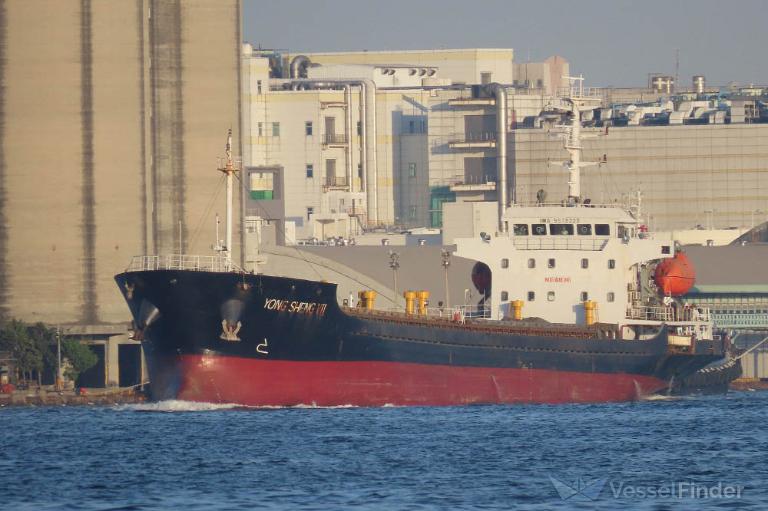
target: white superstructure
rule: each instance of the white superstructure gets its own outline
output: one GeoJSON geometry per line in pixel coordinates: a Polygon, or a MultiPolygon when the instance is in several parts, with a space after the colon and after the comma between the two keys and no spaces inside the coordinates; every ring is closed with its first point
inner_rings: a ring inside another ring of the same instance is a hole
{"type": "Polygon", "coordinates": [[[562,166],[568,177],[568,195],[560,204],[546,204],[543,193],[535,205],[514,203],[501,209],[496,232],[482,232],[477,236],[456,239],[456,255],[478,261],[475,271],[481,276],[484,297],[479,304],[484,316],[494,320],[536,318],[555,323],[580,324],[599,322],[618,326],[624,339],[640,338],[655,332],[660,325],[669,324],[682,339],[711,338],[713,332],[705,309],[684,309],[671,296],[663,297],[651,279],[652,271],[659,261],[676,256],[673,242],[653,239],[642,219],[639,194],[636,204],[627,208],[616,205],[596,205],[580,197],[580,168],[598,163],[581,161],[580,111],[600,96],[584,89],[580,79],[572,79],[574,84],[564,102],[570,110],[572,122],[562,128],[564,146],[570,157],[562,166]]]}

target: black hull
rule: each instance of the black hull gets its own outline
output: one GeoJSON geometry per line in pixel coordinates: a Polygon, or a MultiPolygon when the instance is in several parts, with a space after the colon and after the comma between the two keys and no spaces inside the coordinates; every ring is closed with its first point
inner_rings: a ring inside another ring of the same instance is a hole
{"type": "MultiPolygon", "coordinates": [[[[281,367],[284,373],[296,370],[300,378],[303,371],[341,390],[343,397],[374,405],[380,401],[366,397],[381,392],[381,401],[391,397],[408,405],[429,392],[423,387],[438,380],[440,388],[426,404],[451,404],[454,393],[464,402],[478,396],[477,401],[517,402],[521,396],[533,402],[620,400],[666,388],[670,382],[683,379],[722,356],[720,342],[699,340],[689,352],[670,352],[664,328],[652,339],[637,341],[609,339],[604,328],[551,325],[534,329],[514,324],[479,322],[461,324],[453,321],[410,317],[400,314],[368,313],[339,308],[334,284],[260,275],[173,270],[120,273],[115,279],[124,293],[145,346],[155,397],[209,396],[190,375],[208,374],[214,384],[227,378],[204,367],[206,363],[220,371],[241,371],[245,387],[255,378],[253,371],[263,373],[281,367]],[[358,385],[367,370],[376,389],[366,393],[345,387],[344,373],[358,385]],[[390,376],[399,390],[390,396],[380,388],[390,376]],[[412,389],[398,387],[404,377],[413,379],[413,396],[402,397],[412,389]],[[488,396],[479,381],[492,381],[495,394],[488,396]],[[448,388],[454,379],[472,392],[448,388]],[[537,398],[539,387],[546,388],[545,397],[537,398]],[[615,395],[610,389],[611,381],[617,382],[615,395]],[[189,386],[197,387],[196,393],[189,393],[189,386]],[[509,389],[498,381],[508,381],[509,389]],[[421,379],[428,372],[432,379],[421,379]]],[[[233,381],[222,395],[248,396],[256,404],[284,404],[273,388],[262,401],[258,389],[246,393],[233,381]]],[[[312,394],[303,402],[313,402],[312,394]]],[[[308,394],[316,393],[310,385],[308,394]]]]}

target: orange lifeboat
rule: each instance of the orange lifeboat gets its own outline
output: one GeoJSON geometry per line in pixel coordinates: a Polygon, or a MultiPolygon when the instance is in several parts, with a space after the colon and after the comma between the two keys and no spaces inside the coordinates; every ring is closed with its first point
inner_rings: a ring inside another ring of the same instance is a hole
{"type": "Polygon", "coordinates": [[[654,280],[657,285],[665,296],[680,296],[685,294],[693,287],[695,280],[695,270],[692,264],[683,252],[678,251],[673,258],[669,258],[657,265],[654,276],[654,280]]]}

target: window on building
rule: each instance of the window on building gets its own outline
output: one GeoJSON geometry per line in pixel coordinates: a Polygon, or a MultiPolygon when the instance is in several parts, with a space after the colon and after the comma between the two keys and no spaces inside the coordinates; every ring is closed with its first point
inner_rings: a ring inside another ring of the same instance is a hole
{"type": "Polygon", "coordinates": [[[490,84],[492,81],[492,72],[481,72],[481,84],[490,84]]]}
{"type": "Polygon", "coordinates": [[[615,300],[615,293],[613,292],[608,292],[607,295],[607,301],[610,302],[614,302],[615,300]]]}
{"type": "Polygon", "coordinates": [[[314,177],[314,173],[313,164],[307,164],[306,167],[306,177],[308,178],[312,178],[314,177]]]}
{"type": "Polygon", "coordinates": [[[546,235],[547,232],[545,224],[532,224],[532,231],[533,235],[546,235]]]}
{"type": "Polygon", "coordinates": [[[409,208],[409,219],[414,220],[416,219],[417,215],[417,206],[413,205],[412,204],[409,208]]]}
{"type": "Polygon", "coordinates": [[[263,135],[263,124],[262,122],[258,122],[257,125],[257,136],[262,137],[263,135]]]}
{"type": "Polygon", "coordinates": [[[550,235],[573,235],[574,231],[574,227],[573,224],[550,224],[550,235]]]}
{"type": "Polygon", "coordinates": [[[257,94],[260,95],[262,94],[262,80],[257,80],[257,94]]]}
{"type": "Polygon", "coordinates": [[[608,262],[608,268],[611,269],[615,269],[616,265],[616,263],[615,259],[609,259],[608,262]]]}
{"type": "Polygon", "coordinates": [[[581,261],[581,267],[585,269],[589,267],[589,260],[586,258],[582,258],[581,261]]]}
{"type": "Polygon", "coordinates": [[[543,88],[543,80],[541,79],[537,79],[536,82],[536,87],[540,89],[543,88]]]}
{"type": "Polygon", "coordinates": [[[555,268],[556,266],[556,262],[554,258],[549,258],[548,261],[548,268],[555,268]]]}
{"type": "Polygon", "coordinates": [[[591,235],[592,233],[592,228],[591,224],[578,224],[577,227],[577,231],[579,235],[591,235]]]}
{"type": "Polygon", "coordinates": [[[311,215],[315,214],[314,213],[314,208],[312,207],[308,207],[306,208],[307,214],[307,219],[309,222],[311,215]]]}
{"type": "Polygon", "coordinates": [[[359,179],[362,179],[362,164],[358,164],[357,167],[357,175],[359,179]]]}
{"type": "Polygon", "coordinates": [[[278,122],[273,122],[272,125],[272,136],[275,137],[279,137],[280,135],[280,123],[278,122]]]}
{"type": "Polygon", "coordinates": [[[509,260],[508,258],[504,258],[502,259],[501,260],[501,268],[505,269],[509,267],[509,260]]]}
{"type": "Polygon", "coordinates": [[[535,268],[536,266],[536,262],[534,258],[529,258],[528,261],[528,268],[535,268]]]}
{"type": "Polygon", "coordinates": [[[416,125],[414,120],[409,120],[409,124],[408,129],[410,134],[414,134],[416,131],[416,125]]]}
{"type": "Polygon", "coordinates": [[[514,224],[513,227],[513,232],[515,236],[527,236],[529,233],[529,229],[527,224],[514,224]]]}
{"type": "Polygon", "coordinates": [[[599,236],[609,236],[610,234],[610,228],[609,224],[595,224],[595,234],[599,236]]]}
{"type": "Polygon", "coordinates": [[[547,294],[547,300],[550,301],[554,301],[555,299],[555,292],[553,291],[549,291],[547,294]]]}
{"type": "Polygon", "coordinates": [[[306,121],[305,124],[305,135],[308,136],[312,136],[313,134],[313,125],[312,121],[306,121]]]}
{"type": "Polygon", "coordinates": [[[527,300],[530,301],[534,301],[535,299],[535,292],[533,291],[528,291],[527,296],[527,300]]]}
{"type": "Polygon", "coordinates": [[[274,173],[270,172],[252,172],[250,175],[250,197],[254,200],[274,200],[274,173]]]}
{"type": "Polygon", "coordinates": [[[409,173],[409,177],[414,178],[412,177],[416,177],[417,168],[415,162],[410,162],[408,165],[409,173]]]}
{"type": "Polygon", "coordinates": [[[356,127],[357,135],[360,136],[362,135],[362,126],[360,121],[357,121],[356,127]]]}
{"type": "Polygon", "coordinates": [[[502,291],[501,294],[501,301],[508,301],[509,297],[508,292],[506,291],[502,291]]]}
{"type": "Polygon", "coordinates": [[[588,293],[589,292],[583,291],[582,291],[580,296],[582,302],[588,301],[589,298],[588,293]]]}
{"type": "Polygon", "coordinates": [[[664,254],[669,254],[671,253],[671,249],[670,246],[666,245],[663,245],[661,248],[661,253],[664,254]]]}

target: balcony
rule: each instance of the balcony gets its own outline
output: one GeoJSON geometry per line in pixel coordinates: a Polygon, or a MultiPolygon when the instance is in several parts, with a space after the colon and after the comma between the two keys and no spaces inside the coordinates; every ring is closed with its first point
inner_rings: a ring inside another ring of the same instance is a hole
{"type": "Polygon", "coordinates": [[[462,139],[457,139],[449,142],[448,146],[453,149],[465,150],[486,149],[492,149],[496,147],[496,132],[479,132],[477,133],[468,133],[464,134],[462,139]]]}
{"type": "Polygon", "coordinates": [[[348,179],[344,176],[327,176],[324,183],[324,191],[333,190],[346,190],[348,187],[348,179]]]}
{"type": "Polygon", "coordinates": [[[348,140],[346,134],[340,134],[326,133],[323,138],[323,145],[327,147],[344,147],[348,144],[348,140]]]}
{"type": "Polygon", "coordinates": [[[495,106],[496,101],[494,97],[480,98],[475,98],[464,97],[460,98],[448,99],[448,103],[450,106],[459,107],[466,106],[466,107],[489,106],[495,106]]]}

